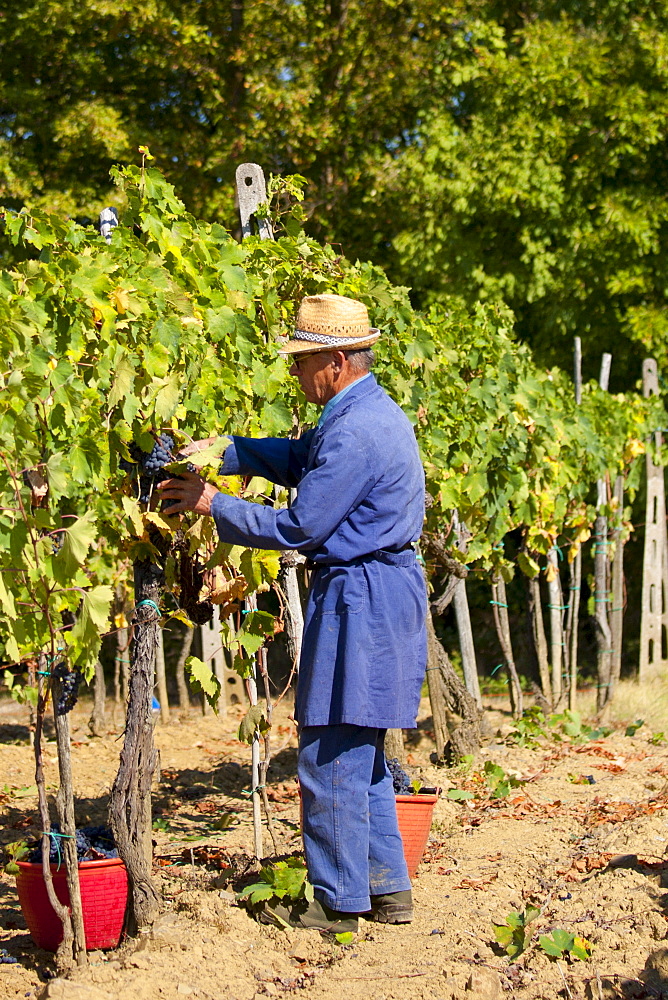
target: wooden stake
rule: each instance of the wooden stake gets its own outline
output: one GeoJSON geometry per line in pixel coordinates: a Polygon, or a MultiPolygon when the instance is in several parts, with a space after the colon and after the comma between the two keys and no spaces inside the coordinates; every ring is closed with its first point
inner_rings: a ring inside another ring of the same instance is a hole
{"type": "Polygon", "coordinates": [[[492,601],[493,613],[497,635],[500,643],[509,680],[509,688],[512,712],[515,718],[520,718],[523,713],[523,697],[521,687],[514,660],[509,622],[506,586],[502,576],[498,574],[492,581],[492,601]]]}
{"type": "MultiPolygon", "coordinates": [[[[568,697],[570,710],[575,711],[577,700],[578,648],[578,637],[582,566],[582,552],[580,546],[570,564],[569,597],[565,633],[565,640],[570,678],[568,697]]],[[[579,336],[574,338],[574,389],[576,405],[581,405],[582,397],[582,363],[581,340],[579,336]]]]}
{"type": "Polygon", "coordinates": [[[95,668],[95,674],[93,687],[94,693],[94,701],[93,710],[88,723],[91,732],[93,736],[102,736],[104,731],[105,723],[106,687],[106,683],[103,666],[98,659],[95,668]]]}
{"type": "Polygon", "coordinates": [[[194,628],[186,626],[178,659],[176,666],[176,676],[179,704],[179,708],[183,711],[187,710],[190,706],[190,698],[185,676],[185,662],[190,654],[194,633],[194,628]]]}
{"type": "MultiPolygon", "coordinates": [[[[597,481],[597,514],[594,531],[594,588],[596,636],[598,649],[597,662],[597,711],[602,710],[611,698],[611,675],[612,635],[608,614],[610,598],[610,570],[608,528],[608,521],[602,509],[608,502],[608,480],[604,478],[597,481]]],[[[604,391],[608,390],[612,356],[605,352],[602,357],[599,384],[604,391]]]]}
{"type": "Polygon", "coordinates": [[[534,647],[538,664],[542,693],[548,703],[553,707],[553,698],[549,667],[547,643],[543,619],[539,577],[528,578],[528,612],[531,624],[534,647]]]}
{"type": "Polygon", "coordinates": [[[465,584],[465,580],[459,580],[454,592],[453,603],[455,611],[463,670],[466,688],[473,697],[478,708],[482,709],[482,700],[480,691],[472,629],[465,584]]]}
{"type": "Polygon", "coordinates": [[[553,547],[548,553],[547,557],[548,565],[548,576],[547,581],[549,601],[548,605],[550,626],[550,649],[551,679],[553,703],[556,710],[561,700],[564,640],[563,631],[563,596],[560,579],[557,548],[553,547]]]}
{"type": "MultiPolygon", "coordinates": [[[[611,591],[612,605],[610,613],[611,634],[612,642],[610,685],[610,696],[613,697],[615,687],[620,678],[621,670],[624,606],[624,576],[623,567],[624,545],[621,529],[617,528],[611,536],[614,546],[614,553],[611,572],[612,580],[611,591]]],[[[623,510],[624,496],[624,481],[622,476],[616,476],[613,494],[617,501],[620,514],[623,510]]]]}
{"type": "Polygon", "coordinates": [[[566,632],[569,655],[570,682],[569,689],[569,709],[575,711],[577,702],[578,648],[578,634],[582,565],[582,555],[580,547],[570,565],[569,595],[569,607],[566,632]]]}

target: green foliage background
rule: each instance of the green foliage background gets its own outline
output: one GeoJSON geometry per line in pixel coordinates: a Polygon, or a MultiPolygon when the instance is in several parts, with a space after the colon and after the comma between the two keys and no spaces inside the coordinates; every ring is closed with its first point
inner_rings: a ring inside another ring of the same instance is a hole
{"type": "MultiPolygon", "coordinates": [[[[659,402],[601,392],[594,382],[586,386],[581,407],[574,405],[571,385],[560,371],[537,368],[527,347],[514,341],[511,315],[503,305],[478,305],[472,313],[459,306],[416,313],[405,288],[393,286],[377,266],[350,262],[303,234],[237,244],[219,224],[199,221],[189,214],[159,170],[132,166],[114,173],[125,209],[109,245],[94,229],[36,211],[4,212],[4,234],[15,260],[0,273],[0,571],[0,633],[8,663],[28,662],[42,650],[91,671],[108,621],[115,572],[132,560],[156,558],[148,527],[170,534],[175,528],[158,511],[141,509],[117,463],[133,440],[148,451],[160,429],[173,428],[197,438],[216,432],[286,434],[294,424],[315,420],[278,353],[279,338],[292,328],[296,305],[304,294],[327,290],[362,298],[384,335],[379,344],[379,377],[415,424],[432,500],[425,529],[482,573],[498,569],[509,579],[515,568],[502,543],[509,530],[522,532],[526,545],[518,564],[524,573],[536,575],[557,539],[574,551],[588,538],[593,520],[592,486],[599,476],[625,474],[629,492],[635,490],[643,438],[663,417],[659,402]],[[455,506],[473,532],[466,557],[455,549],[451,515],[455,506]],[[47,503],[34,507],[24,474],[39,471],[48,485],[47,503]]],[[[279,571],[277,561],[258,551],[231,553],[229,545],[217,554],[224,563],[242,567],[248,593],[259,589],[279,571]]],[[[211,539],[211,527],[191,517],[186,533],[193,550],[211,539]]],[[[231,639],[239,650],[255,649],[263,640],[248,616],[248,628],[231,639]]],[[[238,493],[239,482],[220,485],[238,493]]]]}

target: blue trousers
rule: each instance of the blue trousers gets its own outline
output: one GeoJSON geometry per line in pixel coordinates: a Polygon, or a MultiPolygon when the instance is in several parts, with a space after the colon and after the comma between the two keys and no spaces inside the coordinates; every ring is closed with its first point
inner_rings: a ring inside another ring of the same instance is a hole
{"type": "Polygon", "coordinates": [[[393,784],[384,756],[385,729],[338,724],[306,727],[301,729],[298,768],[303,810],[303,836],[307,868],[318,899],[338,912],[364,912],[370,909],[370,896],[411,889],[398,828],[393,784]]]}

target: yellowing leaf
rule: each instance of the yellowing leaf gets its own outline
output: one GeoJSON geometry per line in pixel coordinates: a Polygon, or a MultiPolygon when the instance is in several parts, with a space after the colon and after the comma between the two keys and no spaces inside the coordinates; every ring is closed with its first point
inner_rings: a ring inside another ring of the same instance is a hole
{"type": "Polygon", "coordinates": [[[131,521],[133,532],[137,537],[142,537],[144,533],[144,523],[140,509],[136,500],[124,495],[120,498],[125,513],[131,521]]]}
{"type": "Polygon", "coordinates": [[[134,382],[134,369],[128,356],[124,355],[116,365],[115,376],[107,401],[110,410],[119,402],[132,393],[134,382]]]}
{"type": "Polygon", "coordinates": [[[179,400],[180,388],[179,380],[177,374],[172,374],[158,393],[155,400],[155,413],[157,421],[162,424],[167,423],[172,416],[178,405],[179,400]]]}
{"type": "Polygon", "coordinates": [[[144,521],[152,523],[164,534],[171,534],[175,529],[177,525],[169,522],[163,514],[155,511],[150,511],[143,513],[144,521]]]}
{"type": "Polygon", "coordinates": [[[119,314],[124,314],[127,310],[129,305],[130,299],[128,292],[124,289],[119,287],[112,291],[111,296],[112,305],[113,305],[119,314]]]}
{"type": "Polygon", "coordinates": [[[119,629],[128,628],[128,622],[124,613],[121,612],[114,615],[114,619],[113,619],[115,627],[119,629]]]}
{"type": "Polygon", "coordinates": [[[13,596],[6,587],[1,573],[0,576],[0,606],[5,615],[13,621],[16,617],[16,610],[13,596]]]}

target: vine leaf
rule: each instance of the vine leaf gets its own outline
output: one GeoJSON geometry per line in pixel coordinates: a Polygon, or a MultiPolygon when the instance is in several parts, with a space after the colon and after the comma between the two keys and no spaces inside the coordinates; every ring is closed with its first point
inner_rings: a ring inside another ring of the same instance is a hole
{"type": "Polygon", "coordinates": [[[204,694],[212,708],[217,712],[217,705],[221,688],[220,682],[208,665],[198,658],[194,656],[190,656],[186,661],[185,668],[189,675],[195,689],[200,691],[204,694]]]}
{"type": "Polygon", "coordinates": [[[238,735],[239,740],[249,745],[253,743],[257,730],[264,734],[268,729],[268,725],[261,705],[257,704],[250,707],[240,724],[238,735]]]}
{"type": "Polygon", "coordinates": [[[65,529],[62,547],[56,558],[61,562],[66,573],[70,576],[78,566],[83,564],[90,548],[97,536],[97,530],[95,525],[96,517],[94,511],[88,511],[65,529]]]}

